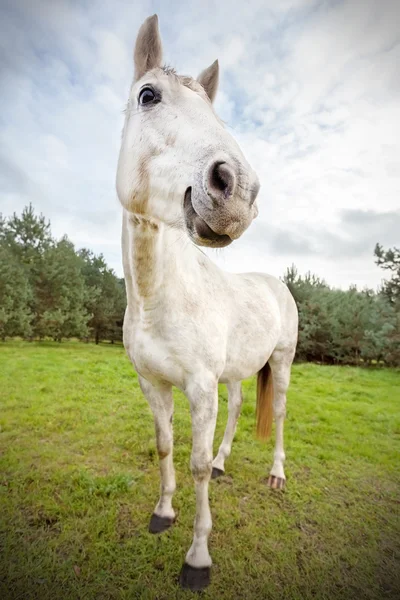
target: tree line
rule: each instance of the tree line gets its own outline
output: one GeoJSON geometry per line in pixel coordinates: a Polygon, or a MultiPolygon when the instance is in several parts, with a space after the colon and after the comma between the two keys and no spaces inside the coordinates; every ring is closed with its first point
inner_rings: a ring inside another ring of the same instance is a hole
{"type": "Polygon", "coordinates": [[[122,324],[126,301],[124,280],[117,277],[107,265],[102,255],[96,255],[90,250],[85,248],[77,250],[66,235],[57,241],[51,234],[50,222],[42,215],[36,215],[33,206],[26,206],[19,217],[15,212],[10,218],[0,217],[0,338],[20,336],[27,340],[51,338],[56,341],[74,337],[84,340],[108,340],[112,342],[122,339],[122,324]]]}
{"type": "Polygon", "coordinates": [[[390,280],[385,281],[377,292],[371,289],[358,290],[356,286],[351,286],[349,290],[332,289],[325,281],[310,273],[300,276],[295,266],[288,268],[283,278],[294,296],[299,312],[299,332],[297,355],[297,360],[336,364],[364,365],[381,364],[392,366],[400,366],[400,248],[385,250],[377,243],[374,253],[377,264],[391,274],[390,280]]]}
{"type": "MultiPolygon", "coordinates": [[[[57,241],[51,234],[50,222],[42,215],[37,215],[30,204],[20,214],[5,218],[0,214],[0,338],[21,337],[28,340],[49,338],[58,341],[73,337],[86,341],[93,340],[97,343],[102,340],[114,341],[122,339],[122,324],[126,303],[124,280],[117,277],[107,265],[102,255],[96,255],[89,249],[76,249],[66,235],[57,241]]],[[[383,364],[400,367],[400,250],[396,248],[385,250],[377,243],[374,251],[375,261],[389,276],[378,291],[369,289],[359,290],[354,286],[347,290],[334,289],[314,274],[300,275],[295,266],[288,268],[283,278],[294,296],[299,312],[299,338],[297,350],[297,360],[334,364],[383,364]]]]}

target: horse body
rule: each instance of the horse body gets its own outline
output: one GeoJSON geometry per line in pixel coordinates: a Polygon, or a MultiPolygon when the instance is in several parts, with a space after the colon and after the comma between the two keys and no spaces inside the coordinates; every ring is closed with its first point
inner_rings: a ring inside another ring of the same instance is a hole
{"type": "Polygon", "coordinates": [[[160,534],[176,520],[172,500],[175,489],[172,422],[173,412],[172,385],[181,389],[188,398],[191,412],[193,441],[191,463],[196,493],[196,513],[193,542],[186,556],[180,579],[182,586],[196,591],[209,583],[211,559],[208,549],[208,537],[212,526],[208,498],[209,477],[223,474],[225,461],[229,456],[242,401],[241,380],[258,373],[257,404],[257,431],[265,436],[271,425],[269,410],[273,408],[276,425],[276,443],[269,483],[271,487],[283,487],[285,480],[284,470],[283,429],[287,391],[297,338],[297,309],[289,290],[274,277],[257,273],[233,274],[221,271],[197,246],[223,247],[240,237],[258,213],[256,198],[259,188],[258,180],[234,139],[225,130],[212,108],[218,80],[218,62],[214,63],[195,80],[178,76],[168,68],[161,68],[161,44],[156,16],[146,19],[139,32],[135,50],[135,77],[127,107],[117,174],[117,192],[123,208],[122,246],[127,302],[123,331],[125,348],[137,371],[140,384],[154,415],[161,480],[160,498],[151,517],[149,531],[160,534]],[[219,382],[226,383],[228,390],[228,423],[217,456],[212,460],[214,433],[217,415],[219,382]]]}
{"type": "Polygon", "coordinates": [[[296,310],[293,299],[284,284],[272,276],[258,273],[235,274],[223,272],[211,260],[174,230],[169,230],[163,223],[143,218],[131,218],[126,214],[124,219],[125,239],[123,254],[127,259],[124,266],[126,280],[130,285],[127,311],[124,322],[124,344],[138,373],[150,381],[168,383],[184,390],[193,373],[207,372],[221,383],[240,381],[257,373],[267,362],[275,349],[291,350],[297,329],[296,310]],[[139,255],[136,266],[128,260],[139,255]],[[147,246],[143,253],[140,249],[143,245],[147,246]],[[140,284],[145,281],[145,288],[140,284]]]}

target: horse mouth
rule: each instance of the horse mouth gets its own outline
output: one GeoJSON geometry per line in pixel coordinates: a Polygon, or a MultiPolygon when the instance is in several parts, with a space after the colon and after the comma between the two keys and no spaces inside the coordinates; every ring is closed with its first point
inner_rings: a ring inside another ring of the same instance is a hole
{"type": "Polygon", "coordinates": [[[212,230],[210,226],[206,222],[194,209],[191,198],[192,188],[190,187],[185,191],[184,204],[184,215],[186,226],[190,235],[194,240],[196,244],[216,248],[224,247],[230,244],[232,240],[229,235],[223,234],[219,234],[212,230]]]}

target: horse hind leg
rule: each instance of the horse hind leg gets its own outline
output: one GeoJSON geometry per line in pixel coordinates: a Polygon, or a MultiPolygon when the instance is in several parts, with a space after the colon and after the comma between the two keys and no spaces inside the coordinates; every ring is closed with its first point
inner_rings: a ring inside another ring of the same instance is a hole
{"type": "Polygon", "coordinates": [[[291,367],[294,356],[294,352],[286,350],[275,350],[269,360],[272,373],[274,393],[273,404],[273,410],[275,422],[276,436],[273,465],[269,475],[268,484],[272,489],[284,489],[286,480],[284,470],[285,455],[284,448],[284,422],[286,414],[286,395],[290,380],[291,367]]]}
{"type": "Polygon", "coordinates": [[[212,478],[216,478],[224,474],[226,458],[230,456],[234,436],[243,400],[241,386],[241,382],[232,382],[227,384],[228,394],[228,419],[222,443],[221,444],[217,455],[213,461],[212,466],[212,478]]]}

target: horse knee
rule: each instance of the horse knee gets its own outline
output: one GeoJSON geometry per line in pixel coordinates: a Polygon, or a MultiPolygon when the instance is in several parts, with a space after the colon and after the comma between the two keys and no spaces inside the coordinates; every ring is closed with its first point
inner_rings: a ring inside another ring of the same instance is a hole
{"type": "Polygon", "coordinates": [[[283,417],[284,419],[286,416],[286,395],[283,393],[279,393],[279,391],[276,391],[273,403],[273,409],[275,418],[283,417]]]}
{"type": "Polygon", "coordinates": [[[156,430],[156,435],[157,451],[160,459],[167,457],[172,451],[173,442],[172,435],[168,433],[168,434],[160,430],[156,430]]]}
{"type": "Polygon", "coordinates": [[[196,482],[200,482],[205,480],[210,479],[212,470],[212,456],[208,456],[205,452],[200,455],[192,455],[191,460],[191,471],[194,478],[196,482]]]}
{"type": "Polygon", "coordinates": [[[286,416],[286,407],[279,404],[277,405],[274,404],[274,413],[275,419],[278,418],[285,418],[286,416]]]}

